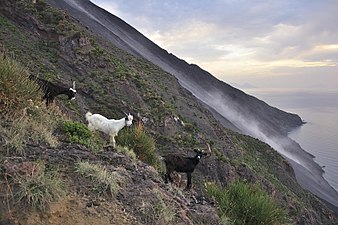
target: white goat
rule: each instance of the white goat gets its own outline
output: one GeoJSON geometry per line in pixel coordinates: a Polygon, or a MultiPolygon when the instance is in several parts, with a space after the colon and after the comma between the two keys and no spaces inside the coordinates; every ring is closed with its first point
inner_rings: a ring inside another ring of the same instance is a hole
{"type": "Polygon", "coordinates": [[[115,149],[115,144],[116,144],[115,140],[115,136],[117,136],[119,131],[125,126],[127,125],[128,126],[132,125],[133,116],[130,113],[123,118],[118,120],[112,119],[108,119],[105,117],[99,114],[92,114],[91,112],[87,112],[85,115],[86,119],[88,122],[88,128],[92,131],[98,130],[103,132],[109,135],[110,137],[110,142],[112,142],[115,149]]]}

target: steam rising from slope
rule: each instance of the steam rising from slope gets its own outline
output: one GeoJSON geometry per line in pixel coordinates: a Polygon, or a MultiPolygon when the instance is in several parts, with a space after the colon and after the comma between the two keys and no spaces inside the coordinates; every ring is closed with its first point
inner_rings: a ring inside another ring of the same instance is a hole
{"type": "Polygon", "coordinates": [[[279,136],[269,136],[265,133],[264,133],[260,127],[260,123],[254,119],[243,115],[245,114],[236,110],[238,108],[237,104],[216,90],[212,90],[208,92],[197,88],[190,83],[182,82],[180,83],[189,90],[199,99],[230,121],[244,133],[260,140],[268,144],[287,159],[293,168],[298,182],[305,188],[309,190],[321,198],[338,207],[338,194],[322,176],[323,172],[322,168],[313,160],[313,156],[304,151],[299,145],[287,137],[279,136]]]}
{"type": "Polygon", "coordinates": [[[301,162],[301,160],[296,157],[289,152],[284,149],[280,143],[283,142],[283,138],[269,137],[264,133],[263,133],[259,127],[259,123],[253,119],[245,116],[240,112],[236,110],[236,103],[232,102],[229,98],[216,91],[211,92],[203,95],[203,100],[201,96],[195,96],[197,97],[213,108],[219,113],[225,117],[229,120],[244,133],[248,135],[252,136],[268,144],[277,151],[284,156],[295,161],[296,162],[304,166],[301,162]]]}

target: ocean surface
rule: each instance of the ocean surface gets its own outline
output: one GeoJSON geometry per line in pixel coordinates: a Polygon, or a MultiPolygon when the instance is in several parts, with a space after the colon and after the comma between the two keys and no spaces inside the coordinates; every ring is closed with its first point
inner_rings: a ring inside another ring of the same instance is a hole
{"type": "Polygon", "coordinates": [[[253,88],[242,90],[247,93],[256,97],[264,101],[270,105],[285,111],[298,114],[306,124],[290,132],[289,137],[296,141],[306,151],[315,156],[314,161],[324,168],[325,173],[322,175],[334,189],[338,192],[338,91],[292,90],[283,90],[263,89],[253,88]]]}

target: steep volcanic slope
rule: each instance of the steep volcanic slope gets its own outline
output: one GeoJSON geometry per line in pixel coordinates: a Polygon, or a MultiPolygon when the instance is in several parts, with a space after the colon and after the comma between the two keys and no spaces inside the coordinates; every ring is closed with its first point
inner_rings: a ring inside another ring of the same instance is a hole
{"type": "MultiPolygon", "coordinates": [[[[259,122],[261,128],[265,131],[277,133],[285,133],[289,130],[302,124],[301,119],[296,115],[284,112],[275,108],[269,106],[265,103],[236,89],[225,83],[218,80],[206,71],[195,65],[191,65],[164,50],[145,37],[135,29],[117,17],[96,6],[89,1],[81,1],[77,0],[65,1],[59,1],[49,0],[50,3],[61,8],[65,9],[78,19],[91,30],[103,36],[112,42],[117,46],[132,54],[144,57],[151,62],[177,77],[181,84],[201,100],[213,108],[217,111],[220,111],[213,106],[212,100],[220,101],[224,104],[231,106],[237,114],[244,118],[253,119],[259,122]]],[[[246,131],[243,127],[241,130],[246,131]]]]}
{"type": "Polygon", "coordinates": [[[145,58],[166,71],[172,74],[179,80],[180,84],[188,90],[206,105],[214,115],[225,127],[236,130],[260,139],[270,145],[287,159],[292,164],[299,183],[305,188],[309,190],[321,198],[337,206],[338,206],[338,194],[327,182],[322,176],[323,171],[320,166],[313,161],[313,157],[307,153],[296,143],[286,136],[287,132],[296,127],[302,124],[300,117],[294,114],[284,112],[276,108],[270,106],[264,102],[237,89],[215,78],[211,74],[195,65],[189,64],[164,50],[152,42],[135,29],[119,18],[98,7],[87,0],[47,0],[50,4],[66,10],[89,29],[108,40],[118,47],[136,56],[145,58]]]}

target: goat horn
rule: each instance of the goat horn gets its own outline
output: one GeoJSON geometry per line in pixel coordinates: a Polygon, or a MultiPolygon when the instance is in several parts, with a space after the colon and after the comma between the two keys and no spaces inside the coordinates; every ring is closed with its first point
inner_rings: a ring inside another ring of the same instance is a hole
{"type": "Polygon", "coordinates": [[[212,151],[209,143],[206,143],[208,150],[211,154],[212,151]]]}
{"type": "Polygon", "coordinates": [[[75,91],[75,81],[73,81],[73,88],[75,91]]]}

